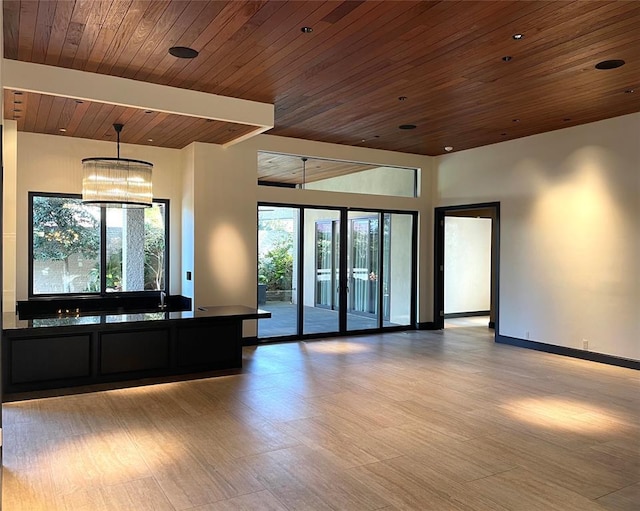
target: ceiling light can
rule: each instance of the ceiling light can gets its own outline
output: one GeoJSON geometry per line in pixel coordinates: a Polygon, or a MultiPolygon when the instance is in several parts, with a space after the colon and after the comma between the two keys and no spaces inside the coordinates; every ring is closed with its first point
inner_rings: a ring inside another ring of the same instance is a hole
{"type": "Polygon", "coordinates": [[[595,68],[599,70],[609,70],[618,68],[624,65],[625,61],[621,59],[613,59],[602,61],[596,64],[595,68]]]}
{"type": "Polygon", "coordinates": [[[199,52],[193,48],[178,46],[174,46],[168,50],[171,55],[178,58],[185,59],[192,59],[198,56],[199,52]]]}

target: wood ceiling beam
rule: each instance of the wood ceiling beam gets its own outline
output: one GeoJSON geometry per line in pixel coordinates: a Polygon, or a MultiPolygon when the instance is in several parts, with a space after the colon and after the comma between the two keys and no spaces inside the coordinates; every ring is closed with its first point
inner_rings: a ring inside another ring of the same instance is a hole
{"type": "Polygon", "coordinates": [[[8,59],[3,59],[3,88],[9,89],[121,106],[240,124],[256,127],[248,133],[244,133],[225,143],[225,147],[267,131],[274,126],[274,105],[270,104],[207,93],[111,76],[8,59]]]}

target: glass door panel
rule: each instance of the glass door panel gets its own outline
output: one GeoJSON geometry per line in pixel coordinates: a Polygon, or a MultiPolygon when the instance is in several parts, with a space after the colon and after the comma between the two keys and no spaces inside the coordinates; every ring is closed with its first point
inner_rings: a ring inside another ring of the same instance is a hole
{"type": "Polygon", "coordinates": [[[304,211],[304,244],[303,271],[304,277],[303,296],[303,334],[330,333],[339,332],[339,251],[340,211],[323,209],[307,208],[304,211]]]}
{"type": "Polygon", "coordinates": [[[383,326],[411,325],[412,289],[412,273],[413,258],[412,249],[413,223],[414,217],[410,214],[395,214],[384,213],[383,218],[383,269],[382,274],[383,326]]]}
{"type": "Polygon", "coordinates": [[[271,318],[258,321],[258,337],[263,338],[298,335],[298,302],[297,293],[299,221],[299,208],[291,208],[260,205],[258,212],[258,307],[272,313],[271,318]]]}
{"type": "Polygon", "coordinates": [[[347,277],[348,283],[347,330],[357,330],[374,329],[379,327],[379,321],[380,249],[380,238],[379,227],[381,214],[374,212],[362,212],[348,211],[348,228],[347,277]]]}

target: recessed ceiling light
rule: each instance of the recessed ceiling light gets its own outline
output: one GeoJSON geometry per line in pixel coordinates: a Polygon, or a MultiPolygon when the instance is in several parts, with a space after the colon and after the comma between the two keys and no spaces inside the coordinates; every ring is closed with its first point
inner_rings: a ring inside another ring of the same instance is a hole
{"type": "Polygon", "coordinates": [[[153,142],[153,139],[152,138],[148,138],[147,141],[149,142],[153,142]]]}
{"type": "Polygon", "coordinates": [[[179,46],[169,48],[169,53],[173,56],[184,59],[192,59],[198,56],[199,52],[192,48],[179,46]]]}
{"type": "Polygon", "coordinates": [[[511,37],[515,40],[520,40],[524,38],[524,34],[518,33],[515,34],[511,37]]]}
{"type": "Polygon", "coordinates": [[[404,130],[412,130],[416,128],[417,126],[413,124],[404,124],[399,126],[399,129],[404,130]]]}
{"type": "Polygon", "coordinates": [[[451,146],[445,146],[444,149],[445,151],[449,152],[453,150],[453,147],[451,146]]]}
{"type": "Polygon", "coordinates": [[[68,131],[64,128],[60,128],[59,131],[61,132],[65,132],[68,131]]]}
{"type": "Polygon", "coordinates": [[[635,92],[635,89],[631,88],[624,90],[625,93],[630,94],[635,92]]]}
{"type": "Polygon", "coordinates": [[[366,142],[366,139],[361,139],[361,142],[366,142]]]}
{"type": "Polygon", "coordinates": [[[520,119],[516,118],[511,120],[513,121],[511,122],[518,123],[520,122],[520,119]]]}
{"type": "Polygon", "coordinates": [[[374,138],[380,138],[380,135],[374,135],[374,138]]]}
{"type": "Polygon", "coordinates": [[[508,62],[512,60],[512,57],[510,56],[506,56],[502,57],[502,59],[504,62],[508,62]]]}
{"type": "Polygon", "coordinates": [[[615,69],[624,65],[626,61],[619,59],[608,60],[602,61],[596,64],[594,68],[601,70],[606,70],[615,69]]]}
{"type": "Polygon", "coordinates": [[[571,118],[563,118],[564,123],[565,122],[567,122],[571,121],[571,118]]]}
{"type": "Polygon", "coordinates": [[[301,32],[305,33],[309,33],[313,32],[313,28],[308,26],[305,26],[301,27],[301,32]]]}
{"type": "Polygon", "coordinates": [[[407,96],[399,96],[398,99],[400,101],[404,101],[408,99],[407,96]]]}

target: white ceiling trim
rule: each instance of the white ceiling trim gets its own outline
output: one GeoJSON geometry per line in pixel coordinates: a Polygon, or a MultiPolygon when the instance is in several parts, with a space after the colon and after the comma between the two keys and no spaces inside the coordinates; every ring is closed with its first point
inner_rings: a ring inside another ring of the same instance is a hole
{"type": "Polygon", "coordinates": [[[2,84],[5,89],[18,90],[109,104],[234,123],[257,127],[251,133],[242,135],[224,145],[228,146],[273,128],[275,111],[274,104],[257,102],[128,79],[76,70],[6,59],[2,61],[2,84]]]}

